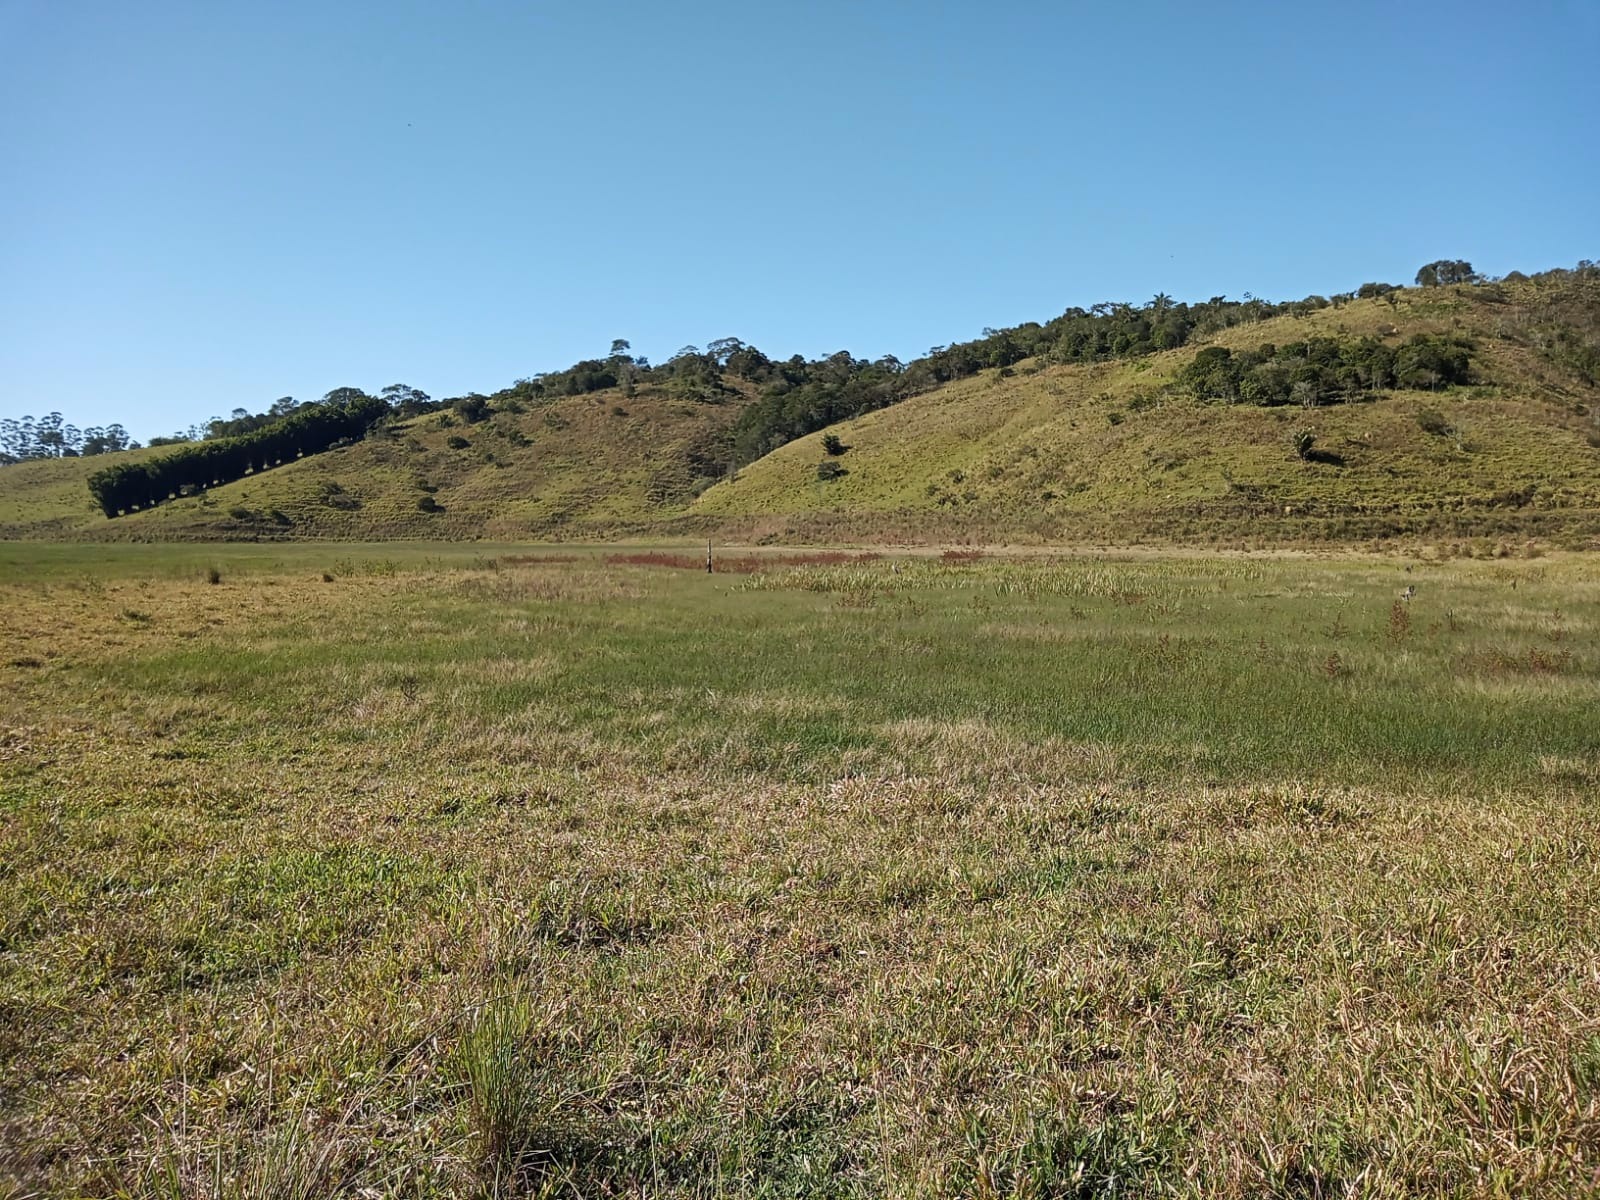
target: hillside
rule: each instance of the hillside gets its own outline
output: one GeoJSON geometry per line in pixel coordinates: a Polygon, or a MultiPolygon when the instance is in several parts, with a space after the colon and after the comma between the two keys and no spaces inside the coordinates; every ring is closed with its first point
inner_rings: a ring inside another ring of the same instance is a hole
{"type": "Polygon", "coordinates": [[[1396,346],[1418,333],[1464,334],[1474,339],[1475,385],[1436,391],[1382,391],[1361,402],[1314,407],[1206,403],[1165,392],[1199,347],[1123,362],[984,373],[788,444],[705,493],[694,511],[784,539],[859,537],[1086,540],[1168,537],[1182,540],[1260,536],[1351,539],[1407,534],[1591,536],[1600,530],[1600,390],[1511,335],[1539,300],[1531,284],[1496,288],[1406,289],[1390,303],[1377,299],[1227,330],[1210,343],[1238,352],[1269,342],[1371,336],[1396,346]],[[851,448],[835,460],[847,473],[824,483],[817,476],[829,432],[851,448]],[[1290,434],[1313,430],[1317,452],[1312,462],[1296,457],[1290,434]]]}
{"type": "Polygon", "coordinates": [[[729,429],[745,401],[739,393],[715,403],[672,398],[659,389],[641,389],[633,397],[611,390],[500,410],[482,422],[465,424],[443,411],[400,422],[357,442],[147,510],[107,520],[91,502],[85,480],[114,456],[23,463],[0,470],[0,537],[141,540],[300,538],[362,540],[548,536],[599,537],[642,528],[685,507],[726,452],[729,429]]]}
{"type": "Polygon", "coordinates": [[[125,539],[390,538],[594,539],[710,533],[744,540],[845,541],[1358,540],[1399,536],[1533,538],[1588,545],[1600,529],[1600,391],[1591,380],[1600,282],[1572,276],[1470,286],[1408,289],[1239,324],[1175,349],[1104,362],[1052,364],[1037,356],[968,376],[791,441],[728,476],[726,468],[758,385],[734,377],[719,401],[680,398],[654,385],[529,402],[499,399],[489,420],[467,426],[444,412],[417,417],[350,445],[112,521],[96,512],[83,480],[109,458],[26,463],[0,469],[0,537],[125,539]],[[1378,390],[1319,406],[1201,401],[1186,384],[1202,351],[1221,347],[1236,355],[1318,339],[1402,348],[1419,334],[1471,343],[1471,383],[1459,386],[1378,390]],[[1291,436],[1303,430],[1316,439],[1310,455],[1297,455],[1291,436]],[[831,434],[849,449],[829,456],[822,441],[831,434]]]}

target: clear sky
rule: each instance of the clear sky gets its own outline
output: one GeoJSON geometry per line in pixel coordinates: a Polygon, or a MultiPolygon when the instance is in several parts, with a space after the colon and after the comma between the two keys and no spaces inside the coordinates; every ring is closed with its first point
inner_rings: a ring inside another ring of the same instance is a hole
{"type": "Polygon", "coordinates": [[[1351,289],[1368,280],[1407,282],[1431,258],[1468,258],[1482,271],[1534,270],[1600,256],[1600,9],[1596,0],[1085,4],[1040,0],[815,0],[805,3],[564,1],[0,0],[0,416],[58,410],[80,427],[119,420],[140,438],[287,396],[406,382],[442,398],[604,354],[617,336],[654,361],[722,336],[738,336],[772,354],[900,355],[1103,300],[1254,294],[1276,300],[1351,289]]]}

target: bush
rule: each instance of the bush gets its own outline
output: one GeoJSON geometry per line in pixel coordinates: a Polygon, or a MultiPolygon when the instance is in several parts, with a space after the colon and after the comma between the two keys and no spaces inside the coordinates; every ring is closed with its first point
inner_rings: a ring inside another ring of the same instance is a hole
{"type": "Polygon", "coordinates": [[[456,413],[465,424],[474,424],[485,420],[491,415],[487,398],[476,393],[455,400],[453,406],[456,413]]]}
{"type": "Polygon", "coordinates": [[[841,456],[851,448],[842,442],[836,434],[830,433],[823,436],[821,444],[823,449],[829,456],[841,456]]]}
{"type": "Polygon", "coordinates": [[[1454,429],[1442,413],[1435,409],[1427,408],[1417,412],[1417,423],[1424,432],[1434,436],[1449,436],[1454,433],[1454,429]]]}
{"type": "Polygon", "coordinates": [[[816,472],[817,479],[824,482],[838,479],[849,473],[840,463],[825,460],[817,465],[816,472]]]}
{"type": "Polygon", "coordinates": [[[465,438],[459,435],[453,435],[448,438],[446,443],[448,448],[455,450],[461,450],[469,448],[471,443],[465,438]]]}
{"type": "Polygon", "coordinates": [[[417,506],[419,510],[425,513],[437,513],[444,510],[432,494],[424,494],[419,500],[417,506]]]}
{"type": "Polygon", "coordinates": [[[1303,461],[1307,461],[1311,459],[1316,440],[1314,432],[1308,429],[1298,429],[1291,434],[1291,444],[1297,457],[1303,461]]]}
{"type": "Polygon", "coordinates": [[[213,585],[220,584],[222,577],[221,572],[219,567],[213,564],[206,569],[205,578],[207,583],[213,585]]]}

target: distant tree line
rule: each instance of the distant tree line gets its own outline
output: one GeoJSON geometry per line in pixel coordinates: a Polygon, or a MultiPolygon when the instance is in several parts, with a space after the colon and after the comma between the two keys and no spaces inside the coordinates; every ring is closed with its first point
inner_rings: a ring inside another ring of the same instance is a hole
{"type": "Polygon", "coordinates": [[[59,412],[52,412],[36,419],[31,414],[21,417],[0,419],[0,465],[49,458],[91,456],[138,447],[120,424],[80,429],[66,422],[59,412]]]}
{"type": "Polygon", "coordinates": [[[1391,347],[1372,337],[1351,340],[1317,337],[1281,346],[1270,343],[1237,354],[1224,347],[1205,347],[1178,373],[1175,382],[1201,399],[1269,406],[1297,404],[1310,406],[1339,403],[1373,391],[1397,388],[1430,389],[1471,382],[1471,341],[1456,336],[1418,334],[1401,346],[1391,347]]]}
{"type": "Polygon", "coordinates": [[[92,474],[87,481],[92,497],[108,517],[153,506],[165,500],[238,479],[363,436],[372,425],[391,411],[386,400],[348,388],[331,393],[320,403],[300,405],[287,415],[244,433],[187,444],[169,454],[139,462],[119,462],[92,474]]]}

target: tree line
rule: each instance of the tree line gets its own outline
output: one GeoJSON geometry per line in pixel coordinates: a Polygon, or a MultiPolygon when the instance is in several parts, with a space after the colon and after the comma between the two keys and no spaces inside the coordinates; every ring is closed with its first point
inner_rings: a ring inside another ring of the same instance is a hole
{"type": "Polygon", "coordinates": [[[247,432],[184,445],[168,454],[141,462],[120,462],[95,472],[86,481],[92,497],[108,517],[153,506],[166,500],[229,482],[363,436],[373,424],[391,412],[388,402],[355,389],[341,389],[318,403],[299,406],[290,414],[247,432]]]}
{"type": "Polygon", "coordinates": [[[1399,347],[1391,347],[1370,336],[1356,340],[1316,337],[1282,346],[1269,343],[1238,353],[1217,346],[1205,347],[1176,374],[1175,383],[1190,390],[1198,399],[1272,406],[1295,403],[1310,406],[1339,403],[1376,390],[1403,388],[1430,389],[1472,382],[1470,340],[1454,336],[1418,334],[1399,347]]]}
{"type": "Polygon", "coordinates": [[[66,421],[60,412],[51,412],[37,419],[33,416],[0,419],[0,465],[49,458],[93,456],[138,447],[120,424],[80,429],[66,421]]]}

